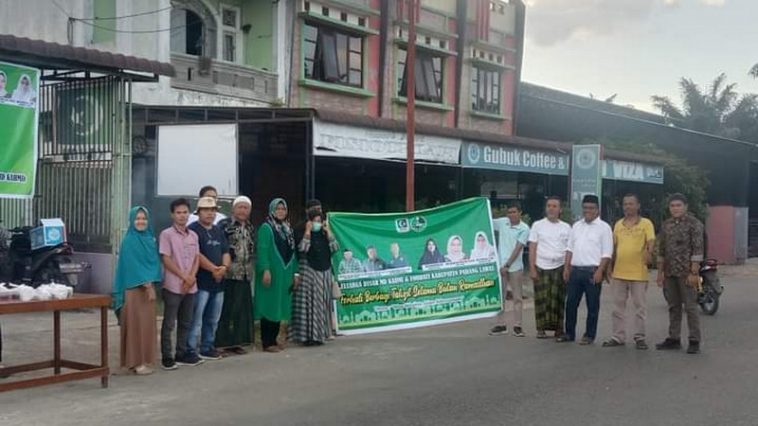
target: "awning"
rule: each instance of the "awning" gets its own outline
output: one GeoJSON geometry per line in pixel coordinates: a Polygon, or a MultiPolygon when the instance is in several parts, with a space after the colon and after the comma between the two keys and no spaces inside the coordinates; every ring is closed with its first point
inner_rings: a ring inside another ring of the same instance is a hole
{"type": "Polygon", "coordinates": [[[158,76],[173,76],[176,72],[171,64],[141,58],[81,47],[66,45],[4,34],[0,34],[0,60],[31,66],[45,70],[59,70],[88,71],[112,74],[127,73],[131,72],[153,74],[148,77],[137,75],[131,75],[136,79],[153,79],[158,76]]]}

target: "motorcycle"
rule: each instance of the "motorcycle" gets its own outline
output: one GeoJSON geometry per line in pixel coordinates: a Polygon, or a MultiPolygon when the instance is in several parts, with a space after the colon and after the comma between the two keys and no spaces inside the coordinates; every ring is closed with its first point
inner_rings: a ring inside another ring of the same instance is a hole
{"type": "Polygon", "coordinates": [[[698,288],[698,302],[703,312],[707,315],[714,315],[717,311],[719,307],[719,300],[724,288],[721,284],[718,275],[718,261],[715,259],[706,259],[702,264],[699,272],[700,278],[698,288]]]}
{"type": "Polygon", "coordinates": [[[11,238],[8,260],[11,266],[12,281],[20,284],[24,284],[34,287],[52,282],[74,287],[78,284],[78,276],[91,266],[85,262],[75,262],[70,258],[74,253],[73,246],[66,241],[55,246],[47,246],[32,250],[30,233],[33,227],[19,227],[10,230],[11,238]]]}

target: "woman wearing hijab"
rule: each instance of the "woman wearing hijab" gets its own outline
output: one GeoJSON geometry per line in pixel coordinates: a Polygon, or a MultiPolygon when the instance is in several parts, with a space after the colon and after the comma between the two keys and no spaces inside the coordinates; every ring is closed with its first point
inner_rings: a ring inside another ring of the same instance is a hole
{"type": "Polygon", "coordinates": [[[429,265],[443,263],[445,262],[445,258],[438,250],[436,242],[432,239],[428,239],[425,248],[424,253],[422,257],[419,262],[419,270],[425,265],[429,265]]]}
{"type": "Polygon", "coordinates": [[[302,235],[298,235],[298,250],[300,254],[300,273],[303,280],[293,293],[293,309],[288,336],[295,342],[310,346],[320,345],[331,336],[331,307],[333,278],[331,268],[331,255],[337,251],[339,247],[333,235],[323,221],[322,213],[311,209],[308,215],[308,221],[305,225],[302,235]]]}
{"type": "Polygon", "coordinates": [[[147,208],[140,206],[131,209],[129,216],[129,228],[121,244],[113,287],[112,304],[120,323],[121,349],[120,354],[121,366],[141,375],[151,374],[156,354],[157,333],[156,328],[155,291],[153,283],[161,281],[161,265],[158,249],[151,225],[147,208]]]}
{"type": "Polygon", "coordinates": [[[493,246],[489,244],[488,240],[485,233],[481,231],[476,233],[475,240],[475,248],[472,250],[470,258],[471,260],[494,259],[496,255],[495,250],[493,246]]]}
{"type": "Polygon", "coordinates": [[[466,256],[463,250],[463,244],[462,239],[459,235],[454,235],[449,238],[447,246],[447,254],[445,257],[445,262],[459,262],[467,260],[466,256]]]}
{"type": "Polygon", "coordinates": [[[293,231],[287,219],[288,211],[286,202],[280,198],[272,200],[269,206],[269,214],[266,220],[259,228],[256,249],[258,256],[256,266],[255,297],[254,306],[255,319],[259,319],[261,324],[261,337],[263,350],[267,352],[276,353],[282,350],[277,344],[281,321],[289,321],[291,316],[291,292],[296,288],[299,277],[297,273],[297,262],[293,231]]]}
{"type": "Polygon", "coordinates": [[[12,100],[20,102],[29,103],[35,102],[36,97],[36,93],[32,87],[32,82],[31,78],[27,74],[23,74],[20,78],[17,86],[12,95],[12,100]]]}

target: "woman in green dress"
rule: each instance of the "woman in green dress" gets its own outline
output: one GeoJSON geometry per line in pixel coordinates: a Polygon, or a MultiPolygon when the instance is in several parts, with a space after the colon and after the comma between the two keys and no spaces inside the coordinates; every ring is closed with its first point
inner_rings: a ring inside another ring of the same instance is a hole
{"type": "Polygon", "coordinates": [[[299,277],[296,273],[298,266],[296,255],[293,231],[287,219],[288,211],[286,202],[280,198],[272,200],[269,206],[269,215],[258,231],[255,293],[255,318],[260,320],[261,326],[261,338],[264,351],[275,353],[283,350],[276,344],[281,321],[290,321],[292,304],[291,295],[299,277]]]}

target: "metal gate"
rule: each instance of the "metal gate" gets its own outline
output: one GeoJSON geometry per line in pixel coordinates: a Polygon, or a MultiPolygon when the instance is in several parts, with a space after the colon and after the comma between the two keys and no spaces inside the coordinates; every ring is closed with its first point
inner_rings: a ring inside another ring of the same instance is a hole
{"type": "Polygon", "coordinates": [[[85,74],[62,81],[44,82],[39,95],[40,104],[38,164],[35,196],[33,200],[0,200],[0,217],[6,227],[35,224],[40,218],[61,217],[66,224],[69,241],[80,251],[111,253],[120,241],[126,220],[130,194],[131,82],[120,76],[91,77],[85,74]]]}

